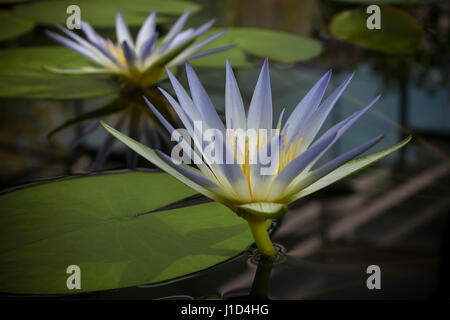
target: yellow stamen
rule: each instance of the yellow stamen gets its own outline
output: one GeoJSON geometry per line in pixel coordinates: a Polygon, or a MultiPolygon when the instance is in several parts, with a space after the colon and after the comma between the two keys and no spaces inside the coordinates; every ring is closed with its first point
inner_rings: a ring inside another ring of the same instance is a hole
{"type": "Polygon", "coordinates": [[[289,145],[289,149],[287,157],[287,163],[289,163],[292,159],[292,153],[293,145],[292,143],[289,145]]]}
{"type": "Polygon", "coordinates": [[[251,166],[249,158],[249,138],[250,137],[246,136],[245,143],[244,163],[241,167],[246,178],[249,190],[250,196],[252,198],[253,198],[252,193],[251,183],[250,178],[250,174],[251,166]]]}
{"type": "Polygon", "coordinates": [[[120,63],[124,66],[126,66],[126,60],[121,47],[118,44],[116,45],[113,44],[108,42],[107,45],[109,51],[115,58],[119,60],[120,63]]]}
{"type": "Polygon", "coordinates": [[[279,164],[278,173],[283,169],[285,165],[286,151],[286,142],[287,144],[286,136],[284,136],[283,141],[283,149],[281,153],[280,158],[279,164]]]}
{"type": "Polygon", "coordinates": [[[299,138],[296,143],[296,146],[294,152],[294,158],[296,158],[298,154],[300,143],[301,145],[302,137],[299,137],[299,138]]]}

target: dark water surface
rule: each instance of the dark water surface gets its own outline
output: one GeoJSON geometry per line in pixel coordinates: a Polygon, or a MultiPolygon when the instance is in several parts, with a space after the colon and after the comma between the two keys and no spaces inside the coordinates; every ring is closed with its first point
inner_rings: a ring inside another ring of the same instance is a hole
{"type": "MultiPolygon", "coordinates": [[[[414,137],[413,142],[376,166],[294,204],[286,216],[274,224],[272,235],[274,242],[280,245],[282,258],[272,264],[254,262],[254,247],[230,260],[204,271],[165,283],[84,294],[73,296],[92,299],[109,298],[163,299],[227,299],[252,296],[276,299],[413,299],[449,296],[449,272],[450,144],[450,97],[448,84],[449,4],[404,7],[421,24],[428,46],[416,54],[394,55],[367,50],[332,39],[326,32],[327,22],[335,14],[349,5],[327,1],[260,1],[257,7],[254,1],[201,1],[205,8],[197,20],[204,21],[205,17],[218,16],[218,26],[251,26],[279,29],[309,36],[321,41],[324,52],[317,58],[293,65],[270,65],[275,114],[283,107],[294,106],[319,77],[330,68],[334,70],[331,86],[335,87],[352,72],[356,72],[355,78],[325,124],[326,128],[364,106],[379,92],[384,96],[369,113],[345,135],[328,154],[332,157],[381,133],[386,137],[376,150],[392,145],[411,133],[414,137]],[[368,265],[378,265],[382,271],[381,290],[367,290],[368,265]]],[[[105,134],[101,129],[68,156],[68,146],[80,133],[81,127],[66,129],[49,141],[46,136],[49,131],[66,120],[101,103],[100,99],[77,101],[55,101],[2,99],[0,111],[0,188],[5,188],[39,179],[88,171],[105,134]]],[[[205,83],[218,109],[223,108],[224,70],[199,70],[200,79],[205,83]]],[[[260,64],[258,60],[255,68],[237,70],[236,75],[247,103],[255,84],[260,64]]],[[[36,38],[28,35],[6,43],[8,47],[50,42],[41,36],[42,30],[36,29],[36,38]]],[[[123,147],[117,144],[104,168],[123,168],[125,164],[123,147]]],[[[143,160],[138,166],[148,166],[143,160]]]]}

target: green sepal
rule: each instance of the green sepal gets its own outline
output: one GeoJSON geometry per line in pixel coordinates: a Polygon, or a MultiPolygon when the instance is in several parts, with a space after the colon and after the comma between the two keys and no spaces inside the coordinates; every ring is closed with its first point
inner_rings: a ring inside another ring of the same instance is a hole
{"type": "Polygon", "coordinates": [[[282,217],[288,210],[287,206],[283,204],[278,203],[262,202],[258,202],[256,203],[252,203],[241,205],[236,207],[235,212],[240,216],[246,219],[250,216],[247,215],[255,215],[262,218],[267,219],[276,219],[282,217]]]}

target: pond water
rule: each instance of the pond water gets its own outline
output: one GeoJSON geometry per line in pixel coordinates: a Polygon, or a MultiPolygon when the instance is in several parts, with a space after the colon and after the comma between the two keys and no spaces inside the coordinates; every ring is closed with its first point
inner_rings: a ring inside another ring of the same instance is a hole
{"type": "MultiPolygon", "coordinates": [[[[319,40],[323,47],[322,55],[307,61],[287,65],[271,63],[271,74],[273,102],[276,115],[284,106],[289,111],[326,70],[333,69],[331,87],[335,87],[354,71],[353,81],[325,124],[326,128],[364,106],[379,92],[383,99],[328,152],[329,157],[335,156],[383,132],[385,137],[376,150],[384,149],[412,133],[414,141],[405,148],[373,167],[293,204],[285,217],[273,223],[271,235],[281,252],[281,257],[275,262],[255,261],[255,249],[251,247],[240,255],[206,270],[170,281],[149,285],[75,295],[74,298],[187,299],[224,299],[262,297],[275,299],[411,299],[449,296],[450,221],[448,215],[450,207],[450,95],[448,79],[449,65],[449,4],[443,2],[430,5],[398,6],[413,16],[422,29],[426,43],[418,52],[409,54],[391,54],[362,48],[334,38],[326,31],[333,16],[352,5],[333,1],[260,1],[257,7],[253,1],[202,1],[204,10],[193,19],[193,24],[213,16],[218,18],[217,26],[247,26],[277,29],[305,35],[319,40]],[[368,290],[366,284],[369,265],[379,265],[382,275],[381,290],[368,290]]],[[[62,131],[49,140],[46,134],[68,119],[93,109],[112,97],[70,101],[15,99],[0,99],[0,189],[48,178],[88,172],[107,134],[99,128],[72,151],[69,146],[82,135],[87,126],[83,124],[62,131]]],[[[200,68],[198,72],[217,108],[223,110],[225,70],[200,68]]],[[[236,76],[246,101],[250,100],[262,60],[253,57],[254,67],[236,70],[236,76]]],[[[39,27],[27,35],[2,43],[4,48],[52,43],[42,35],[43,28],[39,27]]],[[[127,167],[125,148],[117,143],[105,161],[103,169],[119,169],[127,167]]],[[[138,159],[137,167],[149,167],[143,159],[138,159]]],[[[180,79],[186,83],[184,73],[180,79]]]]}

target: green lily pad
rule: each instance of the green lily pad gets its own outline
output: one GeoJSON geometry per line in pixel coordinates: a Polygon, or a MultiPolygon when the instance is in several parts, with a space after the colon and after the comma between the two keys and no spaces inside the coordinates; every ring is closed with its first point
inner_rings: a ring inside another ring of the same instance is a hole
{"type": "Polygon", "coordinates": [[[14,11],[17,15],[46,25],[58,23],[65,24],[69,14],[66,13],[67,7],[71,5],[79,5],[81,13],[81,20],[86,21],[94,26],[103,27],[110,27],[115,26],[115,18],[116,10],[120,8],[128,25],[133,26],[140,26],[148,15],[154,10],[158,11],[157,22],[163,22],[168,21],[167,17],[162,16],[161,14],[179,15],[191,7],[194,13],[201,8],[199,5],[191,2],[170,0],[171,1],[149,0],[130,0],[126,1],[118,0],[49,0],[47,1],[41,1],[28,4],[19,5],[14,8],[14,11]]]}
{"type": "Polygon", "coordinates": [[[389,4],[408,5],[429,4],[438,2],[442,2],[442,0],[376,0],[378,1],[370,0],[334,0],[332,1],[339,2],[352,3],[361,4],[365,4],[369,5],[374,4],[378,5],[389,4]]]}
{"type": "Polygon", "coordinates": [[[146,172],[118,172],[114,174],[105,174],[65,179],[13,191],[0,196],[0,292],[44,294],[69,293],[101,290],[153,283],[181,276],[210,267],[233,256],[246,249],[253,241],[245,221],[220,204],[213,202],[187,207],[167,210],[166,205],[192,195],[196,192],[164,173],[146,172]],[[78,265],[81,270],[81,290],[68,290],[65,283],[70,275],[65,272],[70,265],[78,265]],[[159,208],[163,209],[142,215],[138,215],[159,208]]]}
{"type": "Polygon", "coordinates": [[[0,41],[11,39],[26,33],[35,27],[35,23],[31,21],[17,17],[9,12],[5,10],[0,10],[0,41]]]}
{"type": "Polygon", "coordinates": [[[350,10],[346,10],[334,16],[329,27],[332,34],[336,37],[357,45],[378,51],[395,54],[410,53],[415,51],[419,48],[422,37],[422,32],[421,28],[414,19],[403,10],[384,6],[381,6],[381,29],[375,29],[371,30],[367,28],[366,23],[368,16],[365,7],[350,10]]]}
{"type": "Polygon", "coordinates": [[[65,99],[84,98],[112,94],[120,90],[118,84],[112,80],[110,76],[100,76],[96,77],[86,76],[70,76],[57,74],[44,70],[44,66],[75,68],[91,65],[89,61],[77,53],[63,47],[56,47],[51,46],[45,47],[19,48],[0,50],[0,96],[7,97],[34,98],[65,99]]]}
{"type": "MultiPolygon", "coordinates": [[[[230,28],[227,33],[204,48],[207,49],[234,44],[236,47],[232,49],[202,58],[192,60],[192,64],[196,66],[209,67],[224,67],[226,58],[230,58],[230,63],[235,67],[245,67],[250,65],[246,58],[248,54],[260,57],[268,57],[273,60],[284,63],[292,63],[310,59],[320,54],[321,50],[321,46],[318,41],[302,36],[290,33],[275,30],[252,28],[230,28]]],[[[210,31],[206,36],[210,35],[220,29],[216,29],[210,31]]]]}

